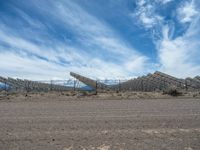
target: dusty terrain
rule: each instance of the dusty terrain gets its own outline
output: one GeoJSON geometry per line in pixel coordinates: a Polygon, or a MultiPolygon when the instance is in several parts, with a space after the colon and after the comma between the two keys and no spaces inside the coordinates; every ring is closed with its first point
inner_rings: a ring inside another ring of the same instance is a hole
{"type": "Polygon", "coordinates": [[[94,149],[105,150],[112,149],[117,150],[128,149],[132,150],[136,149],[156,150],[154,149],[175,150],[200,150],[200,98],[173,98],[167,97],[160,99],[141,99],[106,100],[107,99],[102,100],[98,96],[90,98],[79,98],[65,95],[56,96],[52,94],[47,96],[35,95],[16,96],[13,95],[1,97],[0,104],[0,150],[47,150],[45,149],[51,150],[94,149]]]}

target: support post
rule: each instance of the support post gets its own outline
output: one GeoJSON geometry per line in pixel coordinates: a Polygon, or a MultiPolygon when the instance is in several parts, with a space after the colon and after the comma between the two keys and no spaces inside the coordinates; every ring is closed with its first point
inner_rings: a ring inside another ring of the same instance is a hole
{"type": "Polygon", "coordinates": [[[141,91],[144,92],[144,83],[142,78],[141,81],[141,91]]]}
{"type": "Polygon", "coordinates": [[[185,82],[185,90],[188,91],[188,87],[186,79],[185,82]]]}
{"type": "Polygon", "coordinates": [[[75,92],[76,84],[76,80],[74,78],[74,90],[75,92]]]}
{"type": "Polygon", "coordinates": [[[96,96],[97,94],[98,83],[96,79],[95,91],[96,96]]]}
{"type": "Polygon", "coordinates": [[[121,91],[121,87],[120,78],[119,81],[119,93],[121,91]]]}
{"type": "Polygon", "coordinates": [[[8,92],[7,87],[7,82],[5,80],[4,86],[5,85],[4,89],[7,93],[8,92]]]}
{"type": "Polygon", "coordinates": [[[54,90],[53,89],[53,81],[51,79],[50,83],[51,81],[50,87],[50,91],[54,90]]]}

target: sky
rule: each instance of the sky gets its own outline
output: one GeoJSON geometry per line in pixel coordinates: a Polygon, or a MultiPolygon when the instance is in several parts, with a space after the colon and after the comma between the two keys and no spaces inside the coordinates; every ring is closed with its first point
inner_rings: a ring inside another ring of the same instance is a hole
{"type": "Polygon", "coordinates": [[[18,78],[37,80],[68,79],[70,71],[78,73],[92,78],[101,79],[126,79],[144,75],[153,72],[157,70],[180,78],[193,77],[200,74],[200,0],[0,0],[0,75],[18,78]]]}

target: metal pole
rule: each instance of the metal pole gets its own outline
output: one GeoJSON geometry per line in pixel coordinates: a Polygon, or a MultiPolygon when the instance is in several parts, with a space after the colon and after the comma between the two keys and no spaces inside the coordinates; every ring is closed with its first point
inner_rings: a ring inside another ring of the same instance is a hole
{"type": "Polygon", "coordinates": [[[143,79],[141,81],[141,91],[144,92],[144,90],[143,79]]]}
{"type": "Polygon", "coordinates": [[[188,87],[186,79],[185,81],[185,87],[186,91],[188,91],[188,87]]]}
{"type": "Polygon", "coordinates": [[[95,87],[96,89],[95,94],[97,94],[97,89],[98,85],[97,84],[98,84],[96,80],[96,83],[95,87]]]}
{"type": "Polygon", "coordinates": [[[29,83],[28,86],[28,92],[31,92],[31,87],[32,89],[31,85],[31,81],[27,82],[29,83]]]}
{"type": "Polygon", "coordinates": [[[75,90],[76,82],[74,78],[74,92],[75,90]]]}
{"type": "Polygon", "coordinates": [[[121,87],[120,80],[119,78],[119,93],[121,91],[121,87]]]}
{"type": "Polygon", "coordinates": [[[52,83],[53,81],[51,79],[50,83],[51,81],[50,88],[51,92],[53,90],[52,86],[53,87],[52,83]]]}
{"type": "Polygon", "coordinates": [[[5,86],[4,90],[7,92],[7,82],[5,80],[5,84],[4,82],[5,86]]]}

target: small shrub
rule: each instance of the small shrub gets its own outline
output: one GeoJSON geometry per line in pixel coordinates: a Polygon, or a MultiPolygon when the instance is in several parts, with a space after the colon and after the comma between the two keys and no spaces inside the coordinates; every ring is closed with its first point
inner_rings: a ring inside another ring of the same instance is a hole
{"type": "Polygon", "coordinates": [[[83,96],[87,96],[89,94],[85,91],[83,91],[81,92],[83,96]]]}
{"type": "Polygon", "coordinates": [[[79,91],[77,94],[78,97],[87,96],[89,94],[85,91],[79,91]]]}
{"type": "Polygon", "coordinates": [[[163,94],[167,94],[173,96],[181,96],[183,94],[175,88],[170,88],[165,91],[163,91],[163,94]]]}
{"type": "Polygon", "coordinates": [[[68,93],[66,93],[65,96],[70,96],[70,94],[68,93]]]}
{"type": "Polygon", "coordinates": [[[196,96],[197,98],[197,94],[193,94],[194,99],[196,96]]]}
{"type": "Polygon", "coordinates": [[[118,93],[117,96],[122,96],[122,94],[120,93],[118,93]]]}

